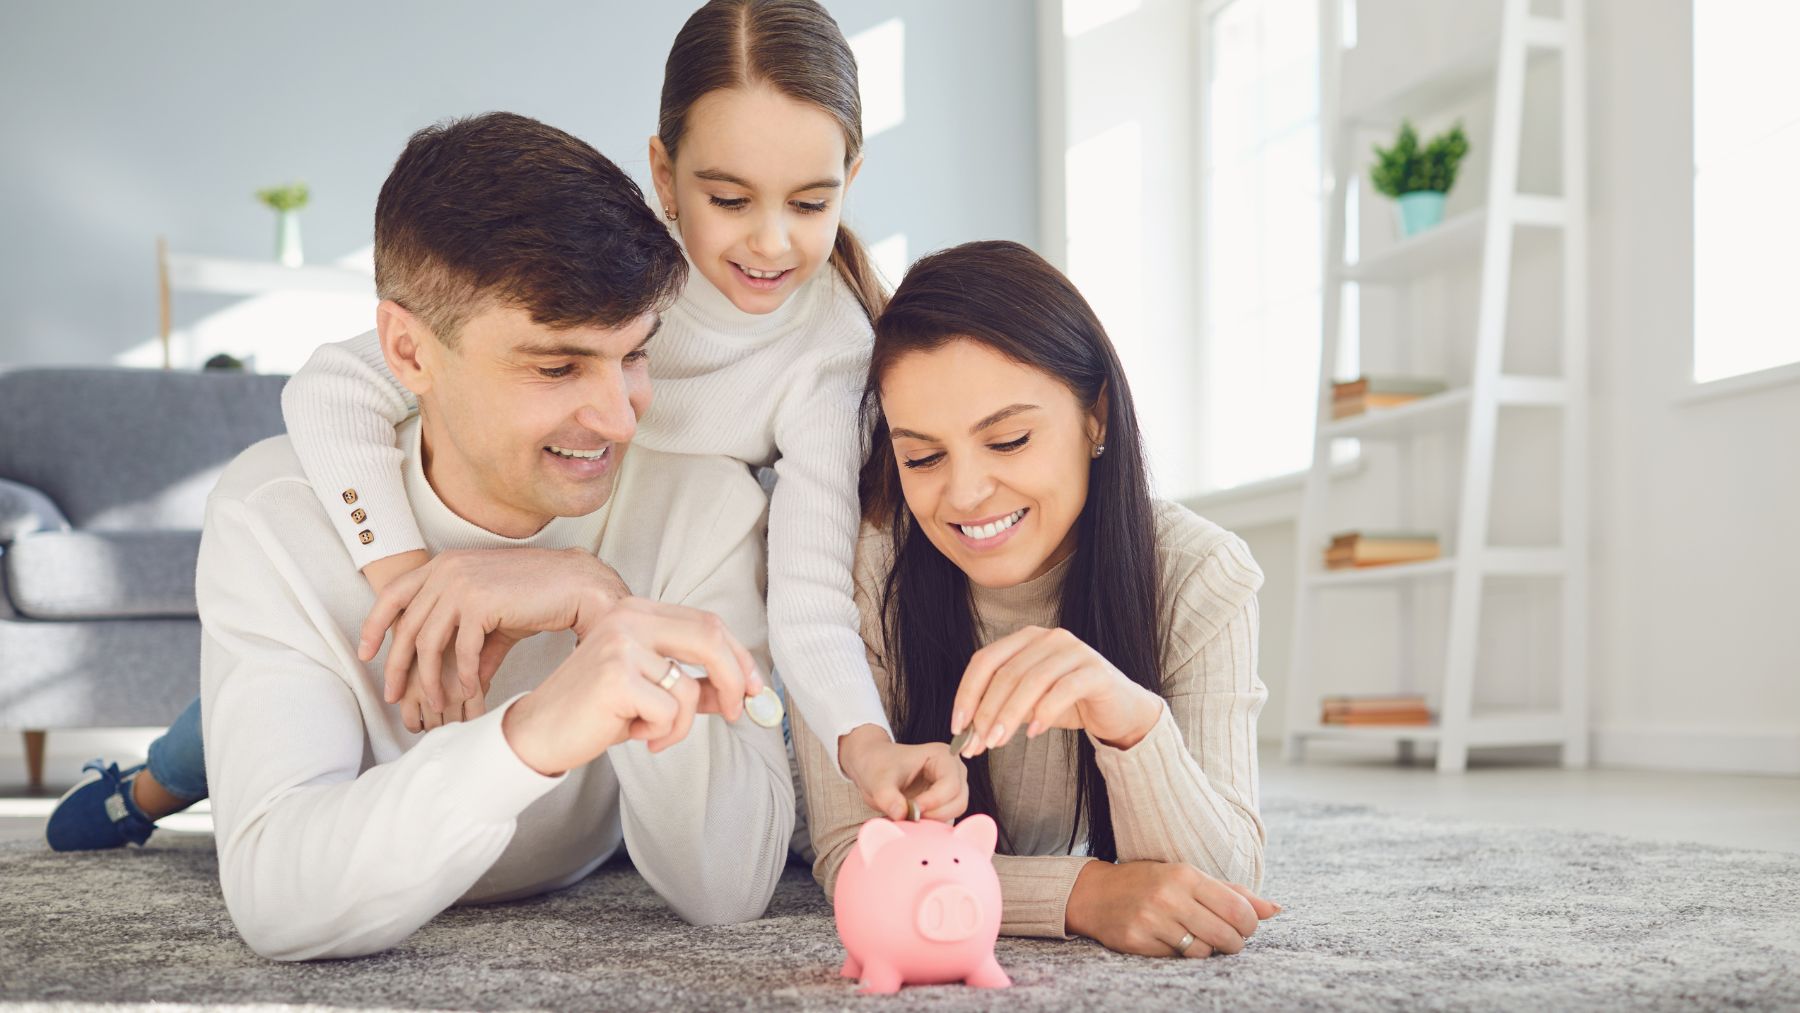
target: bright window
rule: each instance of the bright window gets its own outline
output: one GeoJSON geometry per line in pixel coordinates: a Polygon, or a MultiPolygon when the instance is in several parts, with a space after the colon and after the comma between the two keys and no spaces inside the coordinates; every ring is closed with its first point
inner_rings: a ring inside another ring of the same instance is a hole
{"type": "Polygon", "coordinates": [[[1319,113],[1319,0],[1226,0],[1205,7],[1201,188],[1202,246],[1200,404],[1202,488],[1222,489],[1303,470],[1310,462],[1315,419],[1320,348],[1322,209],[1319,113]]]}
{"type": "Polygon", "coordinates": [[[1793,42],[1800,37],[1800,4],[1747,0],[1707,0],[1694,4],[1694,277],[1695,283],[1693,381],[1704,382],[1800,362],[1800,314],[1795,313],[1793,289],[1800,280],[1800,246],[1792,234],[1800,212],[1800,62],[1794,59],[1793,42]]]}

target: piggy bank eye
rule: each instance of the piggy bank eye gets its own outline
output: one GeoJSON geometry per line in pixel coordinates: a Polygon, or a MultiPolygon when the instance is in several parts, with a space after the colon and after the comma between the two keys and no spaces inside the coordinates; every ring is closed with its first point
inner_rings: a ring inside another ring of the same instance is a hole
{"type": "Polygon", "coordinates": [[[953,863],[960,864],[960,858],[953,858],[953,863]]]}
{"type": "Polygon", "coordinates": [[[921,866],[929,866],[929,861],[927,860],[921,860],[921,866]]]}

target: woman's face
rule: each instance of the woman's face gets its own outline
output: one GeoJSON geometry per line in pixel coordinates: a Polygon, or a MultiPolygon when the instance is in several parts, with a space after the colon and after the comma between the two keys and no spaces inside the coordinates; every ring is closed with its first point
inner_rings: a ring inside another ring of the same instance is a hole
{"type": "Polygon", "coordinates": [[[1037,577],[1067,557],[1075,547],[1074,524],[1085,503],[1092,452],[1103,440],[1104,397],[1090,412],[1058,378],[1012,360],[971,339],[956,339],[932,351],[911,353],[897,360],[882,378],[880,393],[906,504],[931,542],[976,584],[990,589],[1012,586],[1037,577]]]}
{"type": "Polygon", "coordinates": [[[659,137],[649,141],[653,178],[662,206],[675,214],[686,251],[700,273],[745,313],[762,314],[775,310],[829,261],[846,193],[860,166],[860,159],[846,168],[845,136],[837,121],[821,107],[796,101],[768,87],[719,89],[700,98],[688,111],[677,157],[671,161],[659,137]]]}

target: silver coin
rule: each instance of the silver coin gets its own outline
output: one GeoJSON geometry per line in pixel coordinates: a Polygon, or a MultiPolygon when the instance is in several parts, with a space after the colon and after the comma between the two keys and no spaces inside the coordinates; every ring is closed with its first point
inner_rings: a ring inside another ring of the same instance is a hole
{"type": "Polygon", "coordinates": [[[771,687],[765,686],[761,692],[745,699],[745,711],[754,723],[765,728],[779,727],[785,715],[785,709],[778,693],[771,687]]]}
{"type": "Polygon", "coordinates": [[[920,821],[922,814],[920,808],[916,800],[909,798],[907,802],[908,812],[907,820],[915,822],[920,821]]]}
{"type": "Polygon", "coordinates": [[[971,725],[955,735],[949,743],[950,752],[960,757],[973,736],[973,726],[971,725]]]}

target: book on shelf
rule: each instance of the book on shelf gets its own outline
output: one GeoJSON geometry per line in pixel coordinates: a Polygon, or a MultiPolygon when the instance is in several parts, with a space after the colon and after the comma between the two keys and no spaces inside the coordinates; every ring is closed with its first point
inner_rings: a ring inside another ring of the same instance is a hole
{"type": "Polygon", "coordinates": [[[1365,375],[1354,380],[1333,383],[1332,418],[1340,419],[1357,415],[1373,409],[1397,407],[1426,397],[1444,392],[1447,388],[1441,380],[1427,378],[1387,375],[1365,375]]]}
{"type": "Polygon", "coordinates": [[[1441,551],[1437,535],[1427,532],[1395,531],[1352,531],[1335,534],[1325,553],[1325,562],[1328,569],[1346,569],[1428,561],[1440,557],[1441,551]]]}
{"type": "Polygon", "coordinates": [[[1388,695],[1345,696],[1327,696],[1322,699],[1321,723],[1344,725],[1429,725],[1433,719],[1422,694],[1394,694],[1388,695]]]}

